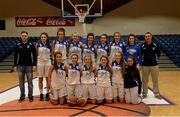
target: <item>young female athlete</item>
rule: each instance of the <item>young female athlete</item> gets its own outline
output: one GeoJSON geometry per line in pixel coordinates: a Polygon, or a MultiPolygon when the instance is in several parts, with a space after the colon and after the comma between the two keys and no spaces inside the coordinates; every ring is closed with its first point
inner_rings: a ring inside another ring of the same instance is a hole
{"type": "Polygon", "coordinates": [[[124,103],[124,75],[125,65],[124,56],[122,52],[119,52],[115,53],[115,57],[114,55],[115,60],[113,61],[112,62],[111,66],[113,70],[112,80],[113,94],[113,100],[115,103],[119,101],[122,103],[123,101],[124,103]]]}
{"type": "MultiPolygon", "coordinates": [[[[51,46],[48,38],[48,34],[44,32],[42,33],[41,33],[40,37],[40,41],[37,42],[36,48],[38,56],[37,69],[37,71],[39,79],[39,83],[40,97],[40,101],[44,101],[43,88],[43,78],[46,78],[46,84],[48,84],[48,70],[51,64],[51,58],[50,60],[51,54],[51,46]]],[[[48,101],[49,99],[49,89],[47,86],[46,93],[46,99],[44,100],[48,101]]]]}
{"type": "Polygon", "coordinates": [[[125,99],[126,103],[139,104],[142,100],[139,96],[141,93],[141,83],[142,85],[141,80],[139,70],[137,69],[135,61],[133,57],[129,57],[127,60],[127,65],[125,70],[124,81],[125,95],[125,99]]]}
{"type": "Polygon", "coordinates": [[[96,49],[93,43],[94,38],[94,34],[93,33],[89,33],[87,36],[87,40],[88,40],[87,44],[84,44],[83,47],[83,58],[84,60],[84,56],[88,55],[92,55],[91,56],[93,63],[95,63],[96,53],[96,49]]]}
{"type": "Polygon", "coordinates": [[[136,43],[136,36],[134,34],[130,34],[128,37],[128,42],[127,42],[125,55],[126,61],[129,56],[133,56],[135,59],[135,63],[136,61],[137,68],[139,68],[139,66],[141,63],[141,50],[140,45],[136,43]]]}
{"type": "Polygon", "coordinates": [[[67,90],[67,101],[70,105],[75,106],[75,105],[84,106],[86,104],[86,100],[83,98],[82,97],[82,89],[80,83],[80,78],[82,75],[81,66],[82,65],[78,64],[78,55],[76,54],[72,54],[71,57],[71,63],[68,65],[66,65],[66,73],[68,76],[66,83],[68,84],[66,84],[67,90]]]}
{"type": "Polygon", "coordinates": [[[111,81],[112,70],[109,64],[109,61],[107,56],[102,55],[100,59],[100,63],[97,67],[96,73],[97,75],[97,101],[98,104],[102,104],[104,99],[105,99],[107,103],[112,103],[112,97],[113,99],[112,92],[112,79],[111,81]]]}
{"type": "Polygon", "coordinates": [[[54,57],[54,63],[49,69],[48,80],[48,84],[49,82],[48,86],[51,90],[51,95],[52,93],[51,97],[50,102],[55,105],[59,104],[63,104],[65,103],[66,89],[65,84],[66,86],[65,82],[66,84],[66,78],[65,65],[66,64],[62,63],[62,53],[58,52],[55,52],[54,57]]]}
{"type": "Polygon", "coordinates": [[[79,37],[77,33],[73,33],[71,36],[71,38],[69,46],[69,52],[68,56],[69,58],[69,62],[71,61],[70,58],[71,60],[70,56],[71,58],[72,54],[77,54],[78,56],[78,63],[82,63],[82,44],[83,43],[79,42],[79,37]]]}
{"type": "Polygon", "coordinates": [[[101,37],[101,42],[97,47],[97,64],[101,63],[100,62],[100,59],[102,55],[108,56],[109,54],[109,46],[107,42],[107,34],[102,34],[101,37]]]}
{"type": "Polygon", "coordinates": [[[67,63],[68,48],[69,45],[67,41],[65,41],[65,29],[63,28],[59,28],[57,32],[57,39],[53,41],[52,50],[53,50],[53,54],[56,52],[61,52],[62,54],[62,61],[66,63],[67,63]]]}
{"type": "Polygon", "coordinates": [[[109,58],[111,62],[115,59],[114,58],[115,53],[120,52],[124,53],[125,51],[125,44],[126,43],[122,42],[120,33],[119,32],[115,32],[113,36],[114,39],[113,40],[111,44],[110,45],[110,53],[109,58]]]}
{"type": "Polygon", "coordinates": [[[82,89],[83,93],[82,91],[82,96],[87,100],[89,98],[90,98],[90,102],[93,104],[97,103],[96,102],[96,98],[97,94],[96,95],[95,79],[95,67],[93,66],[93,62],[91,56],[92,55],[85,55],[84,58],[84,64],[82,68],[82,78],[81,76],[82,89]]]}

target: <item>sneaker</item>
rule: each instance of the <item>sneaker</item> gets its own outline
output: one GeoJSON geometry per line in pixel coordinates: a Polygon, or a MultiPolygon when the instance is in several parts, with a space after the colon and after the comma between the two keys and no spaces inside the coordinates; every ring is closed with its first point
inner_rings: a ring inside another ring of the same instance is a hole
{"type": "Polygon", "coordinates": [[[46,95],[46,99],[44,100],[49,101],[50,99],[49,93],[48,92],[46,95]]]}
{"type": "Polygon", "coordinates": [[[29,97],[29,102],[33,102],[33,97],[29,97]]]}
{"type": "Polygon", "coordinates": [[[155,99],[156,98],[161,100],[161,96],[159,95],[155,95],[155,99]]]}
{"type": "Polygon", "coordinates": [[[42,94],[40,94],[40,101],[44,101],[44,95],[42,94]]]}
{"type": "Polygon", "coordinates": [[[21,98],[17,101],[20,103],[26,99],[23,97],[19,97],[21,98]]]}

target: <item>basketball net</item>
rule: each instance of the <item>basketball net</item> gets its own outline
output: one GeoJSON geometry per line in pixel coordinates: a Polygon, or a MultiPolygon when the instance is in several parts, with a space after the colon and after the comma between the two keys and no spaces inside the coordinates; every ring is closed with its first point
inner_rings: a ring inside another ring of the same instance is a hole
{"type": "Polygon", "coordinates": [[[84,23],[85,21],[86,15],[87,17],[87,12],[81,9],[79,10],[77,10],[76,15],[78,16],[79,20],[80,23],[84,23]]]}

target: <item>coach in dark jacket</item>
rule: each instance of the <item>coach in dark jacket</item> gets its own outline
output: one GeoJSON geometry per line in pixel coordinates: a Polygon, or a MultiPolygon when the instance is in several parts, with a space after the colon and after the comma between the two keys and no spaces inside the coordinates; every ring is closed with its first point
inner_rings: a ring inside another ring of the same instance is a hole
{"type": "Polygon", "coordinates": [[[14,61],[14,71],[18,71],[19,80],[20,94],[19,102],[24,101],[25,97],[25,85],[24,87],[25,80],[25,76],[26,74],[28,85],[28,97],[30,102],[34,101],[33,100],[33,85],[32,81],[33,77],[33,68],[35,68],[37,62],[36,53],[34,45],[28,42],[28,33],[24,31],[22,31],[21,34],[21,41],[17,44],[15,48],[14,61]]]}
{"type": "Polygon", "coordinates": [[[143,91],[143,97],[146,98],[148,93],[148,79],[150,72],[151,74],[153,85],[153,92],[155,97],[159,99],[160,99],[160,96],[158,84],[158,79],[159,73],[158,60],[160,56],[160,50],[158,44],[153,43],[152,38],[152,34],[150,32],[146,32],[148,33],[145,33],[145,44],[144,42],[141,46],[142,58],[142,75],[143,91]]]}

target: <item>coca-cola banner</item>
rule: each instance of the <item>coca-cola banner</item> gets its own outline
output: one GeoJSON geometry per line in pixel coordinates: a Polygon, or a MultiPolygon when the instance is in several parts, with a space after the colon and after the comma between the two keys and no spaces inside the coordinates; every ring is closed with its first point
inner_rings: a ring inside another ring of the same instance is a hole
{"type": "Polygon", "coordinates": [[[15,21],[16,27],[39,27],[54,26],[75,26],[75,19],[65,19],[61,17],[15,17],[15,21]]]}

